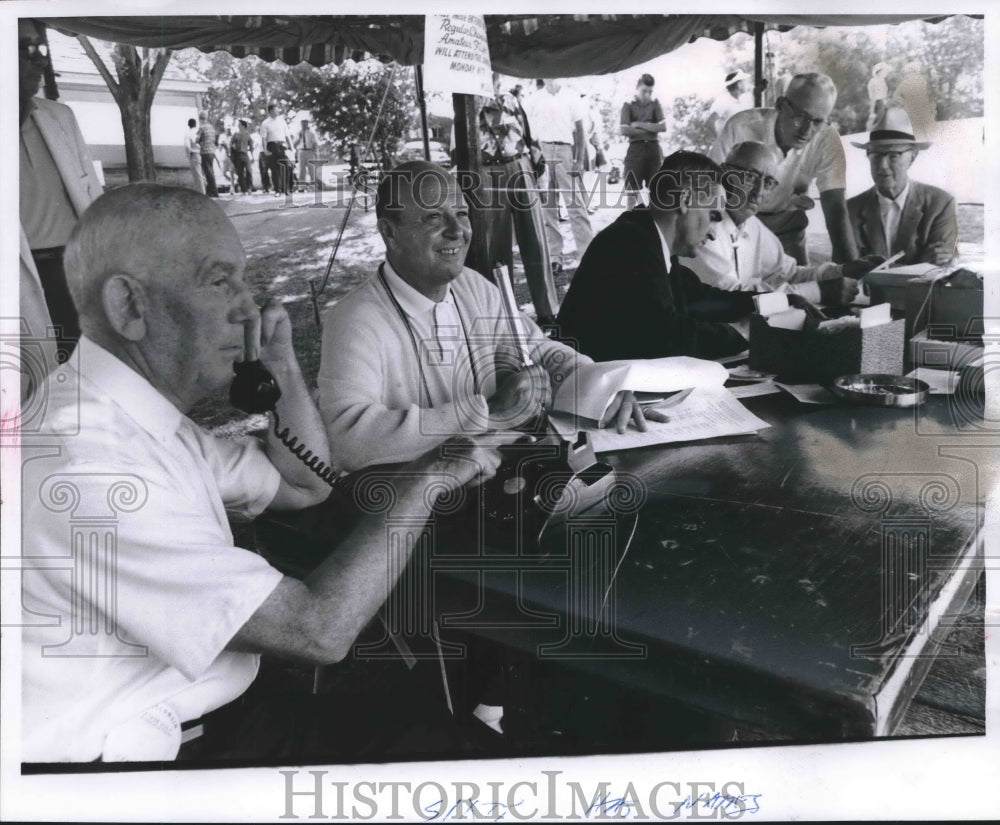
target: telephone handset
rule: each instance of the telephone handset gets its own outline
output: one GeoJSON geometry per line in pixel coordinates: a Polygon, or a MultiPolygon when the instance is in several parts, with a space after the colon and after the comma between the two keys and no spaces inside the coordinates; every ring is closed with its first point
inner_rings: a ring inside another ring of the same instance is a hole
{"type": "Polygon", "coordinates": [[[332,467],[328,467],[293,436],[288,428],[281,429],[276,406],[281,397],[281,391],[273,376],[260,361],[234,362],[234,378],[230,388],[230,402],[237,408],[250,414],[271,412],[274,417],[273,432],[284,445],[317,476],[331,487],[335,489],[338,477],[336,472],[332,467]]]}
{"type": "Polygon", "coordinates": [[[281,391],[272,375],[260,361],[234,362],[234,379],[231,385],[229,397],[233,406],[245,412],[253,414],[274,411],[277,403],[281,396],[281,391]]]}

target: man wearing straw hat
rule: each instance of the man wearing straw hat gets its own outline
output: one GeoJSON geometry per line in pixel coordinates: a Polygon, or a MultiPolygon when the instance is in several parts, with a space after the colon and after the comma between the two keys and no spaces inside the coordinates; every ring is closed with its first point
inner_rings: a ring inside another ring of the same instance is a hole
{"type": "Polygon", "coordinates": [[[955,199],[942,189],[909,179],[909,170],[919,151],[930,147],[930,142],[917,142],[908,114],[900,107],[891,105],[870,133],[868,142],[851,144],[866,151],[874,184],[872,188],[848,200],[847,204],[851,226],[861,255],[877,254],[887,257],[899,252],[905,253],[898,265],[921,263],[947,264],[956,256],[958,230],[955,199]]]}

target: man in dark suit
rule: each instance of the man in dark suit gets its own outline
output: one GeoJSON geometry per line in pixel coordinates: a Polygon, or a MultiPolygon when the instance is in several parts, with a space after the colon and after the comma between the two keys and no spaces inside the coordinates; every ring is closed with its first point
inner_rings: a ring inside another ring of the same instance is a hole
{"type": "Polygon", "coordinates": [[[702,154],[681,150],[667,157],[649,184],[650,205],[626,212],[594,238],[574,276],[558,317],[560,337],[597,361],[652,358],[683,355],[712,359],[746,350],[748,341],[729,323],[743,319],[754,310],[752,292],[724,291],[700,282],[698,276],[677,261],[677,256],[692,258],[722,217],[725,204],[720,167],[702,154]]]}
{"type": "Polygon", "coordinates": [[[898,265],[922,263],[947,265],[956,255],[958,227],[954,198],[942,189],[909,179],[908,171],[919,151],[928,147],[930,143],[916,141],[908,116],[902,108],[890,106],[876,124],[867,143],[851,143],[867,152],[875,186],[848,200],[848,212],[860,255],[876,254],[887,257],[899,252],[905,252],[898,265]]]}

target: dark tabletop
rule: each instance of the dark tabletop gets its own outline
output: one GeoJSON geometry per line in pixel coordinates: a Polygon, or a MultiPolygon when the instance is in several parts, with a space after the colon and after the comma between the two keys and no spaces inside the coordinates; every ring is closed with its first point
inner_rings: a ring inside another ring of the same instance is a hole
{"type": "MultiPolygon", "coordinates": [[[[949,609],[964,602],[976,576],[975,537],[996,469],[998,443],[979,406],[936,395],[914,410],[802,405],[784,394],[746,400],[748,408],[771,425],[756,435],[631,450],[602,456],[631,488],[607,514],[580,519],[547,540],[541,554],[530,543],[516,548],[509,531],[479,520],[480,535],[470,532],[469,519],[438,518],[423,564],[433,570],[433,609],[444,631],[459,627],[519,650],[644,691],[773,728],[834,736],[869,735],[897,719],[935,652],[943,656],[939,635],[922,624],[936,603],[945,616],[933,620],[947,629],[949,609]],[[613,593],[603,599],[615,569],[613,593]],[[627,555],[621,554],[635,525],[627,555]]],[[[305,535],[323,535],[325,524],[308,514],[297,521],[305,535]]]]}

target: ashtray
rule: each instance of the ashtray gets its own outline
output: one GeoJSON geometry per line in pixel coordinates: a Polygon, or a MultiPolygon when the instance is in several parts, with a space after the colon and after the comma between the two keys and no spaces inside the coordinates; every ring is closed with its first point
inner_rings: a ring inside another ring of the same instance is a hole
{"type": "Polygon", "coordinates": [[[924,381],[899,375],[883,374],[856,374],[837,377],[830,388],[839,397],[853,403],[889,407],[910,407],[918,405],[925,401],[929,392],[929,385],[924,381]]]}

